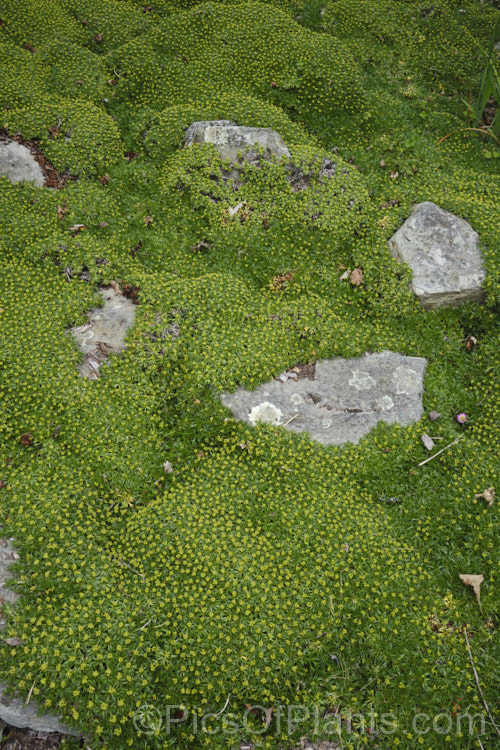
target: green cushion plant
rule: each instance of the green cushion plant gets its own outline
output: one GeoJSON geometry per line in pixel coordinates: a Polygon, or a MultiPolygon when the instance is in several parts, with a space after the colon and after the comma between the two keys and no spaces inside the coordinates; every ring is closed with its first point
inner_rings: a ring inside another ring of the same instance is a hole
{"type": "Polygon", "coordinates": [[[498,736],[484,705],[498,721],[498,505],[480,494],[495,485],[498,465],[500,260],[496,142],[479,132],[454,133],[466,124],[468,93],[477,98],[484,56],[499,14],[474,0],[388,3],[336,0],[314,8],[299,2],[236,2],[25,0],[0,5],[1,135],[27,140],[68,180],[56,191],[0,178],[0,395],[0,523],[21,554],[13,569],[13,587],[21,595],[14,609],[4,604],[0,664],[9,687],[83,732],[91,748],[228,748],[249,741],[262,748],[299,747],[302,739],[337,742],[344,748],[452,748],[493,747],[498,736]],[[237,422],[217,398],[225,390],[256,387],[295,365],[337,356],[354,357],[387,349],[427,359],[423,417],[408,428],[381,423],[357,445],[325,447],[280,428],[237,422]],[[386,244],[417,203],[428,199],[466,219],[479,234],[486,267],[486,304],[424,312],[410,294],[410,272],[391,257],[386,244]],[[124,352],[109,356],[95,382],[81,377],[77,368],[82,356],[68,328],[83,324],[111,282],[139,288],[136,315],[124,352]],[[211,144],[183,149],[185,130],[194,120],[229,119],[242,126],[275,128],[286,141],[292,160],[238,164],[238,182],[211,144]],[[464,573],[482,574],[481,605],[458,577],[464,573]],[[446,451],[431,461],[420,437],[427,431],[446,451]],[[470,734],[455,721],[461,711],[477,716],[470,734]],[[355,267],[363,273],[358,286],[340,278],[355,267]],[[465,628],[480,679],[479,692],[467,649],[465,628]],[[429,715],[428,733],[413,723],[418,713],[429,715]],[[319,174],[325,158],[336,165],[333,176],[319,174]],[[285,720],[292,706],[302,706],[296,722],[285,720]],[[302,184],[293,186],[292,169],[300,170],[302,184]],[[442,414],[434,424],[426,416],[433,409],[442,414]]]}

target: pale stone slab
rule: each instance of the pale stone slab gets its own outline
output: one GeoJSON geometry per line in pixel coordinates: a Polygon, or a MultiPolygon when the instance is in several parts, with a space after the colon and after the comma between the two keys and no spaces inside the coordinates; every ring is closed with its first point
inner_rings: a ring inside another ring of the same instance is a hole
{"type": "Polygon", "coordinates": [[[104,301],[104,306],[100,308],[94,308],[89,312],[87,324],[69,330],[76,339],[79,347],[86,356],[78,368],[82,375],[91,379],[97,379],[101,362],[112,352],[118,353],[126,347],[125,340],[127,332],[134,320],[136,311],[134,303],[128,298],[110,288],[105,288],[99,292],[104,301]]]}
{"type": "Polygon", "coordinates": [[[36,187],[43,187],[45,180],[42,169],[31,153],[28,148],[15,141],[0,141],[0,176],[4,175],[13,183],[25,181],[29,181],[34,183],[36,187]]]}
{"type": "Polygon", "coordinates": [[[286,157],[290,158],[290,153],[281,136],[276,132],[267,128],[255,128],[240,126],[230,121],[221,120],[219,121],[201,121],[195,122],[187,129],[184,145],[186,147],[198,143],[210,143],[215,146],[223,160],[227,159],[235,165],[238,161],[238,152],[244,153],[248,147],[250,151],[246,158],[255,154],[254,146],[263,147],[263,154],[266,159],[286,157]]]}
{"type": "Polygon", "coordinates": [[[388,242],[391,253],[398,261],[407,263],[413,272],[412,287],[414,293],[424,307],[428,309],[457,305],[466,301],[480,302],[484,301],[483,283],[485,276],[478,235],[466,221],[440,208],[431,202],[416,204],[411,215],[388,242]]]}
{"type": "Polygon", "coordinates": [[[380,421],[390,424],[397,423],[405,426],[418,420],[423,415],[423,380],[427,360],[386,351],[378,354],[367,354],[360,358],[323,360],[316,363],[314,380],[286,378],[286,383],[279,377],[251,392],[240,388],[233,393],[222,393],[221,402],[230,409],[235,417],[251,424],[263,422],[297,432],[308,432],[309,436],[320,443],[337,445],[349,442],[356,443],[380,421]]]}

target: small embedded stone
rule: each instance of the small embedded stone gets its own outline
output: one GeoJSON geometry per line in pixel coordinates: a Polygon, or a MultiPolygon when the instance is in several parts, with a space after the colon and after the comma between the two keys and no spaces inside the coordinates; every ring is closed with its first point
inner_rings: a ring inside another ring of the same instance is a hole
{"type": "Polygon", "coordinates": [[[424,308],[431,309],[457,305],[465,301],[478,302],[484,301],[483,283],[485,276],[478,235],[466,221],[442,209],[434,203],[427,201],[415,206],[411,215],[388,242],[391,253],[398,261],[407,263],[413,272],[412,287],[414,293],[424,308]]]}

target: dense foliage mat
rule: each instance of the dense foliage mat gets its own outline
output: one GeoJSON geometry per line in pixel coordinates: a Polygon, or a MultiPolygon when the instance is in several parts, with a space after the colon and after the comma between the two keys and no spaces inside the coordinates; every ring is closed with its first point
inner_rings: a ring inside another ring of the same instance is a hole
{"type": "Polygon", "coordinates": [[[479,48],[487,48],[498,13],[488,2],[441,0],[290,2],[189,2],[185,0],[3,0],[0,5],[1,129],[33,143],[66,179],[58,191],[0,180],[1,332],[0,492],[2,535],[14,538],[20,557],[12,574],[20,597],[14,611],[5,606],[0,661],[9,686],[84,732],[91,748],[237,748],[244,740],[268,748],[300,747],[301,738],[339,742],[343,748],[493,747],[500,723],[499,680],[498,502],[476,497],[495,484],[498,467],[500,251],[498,236],[499,144],[486,132],[466,129],[485,63],[479,48]],[[386,349],[427,359],[424,418],[408,428],[379,424],[358,446],[324,447],[278,428],[237,423],[217,399],[222,390],[257,386],[295,364],[386,349]],[[429,200],[469,221],[480,236],[487,271],[485,303],[424,313],[409,291],[410,272],[391,258],[386,243],[419,201],[429,200]],[[137,314],[124,353],[110,357],[97,381],[83,379],[76,368],[81,356],[68,328],[85,322],[87,310],[100,304],[97,289],[112,282],[139,288],[137,314]],[[230,119],[241,125],[273,128],[283,136],[304,189],[294,189],[290,163],[241,163],[238,191],[213,145],[181,149],[186,127],[203,119],[230,119]],[[425,431],[452,447],[430,462],[420,437],[425,431]],[[480,605],[459,574],[483,575],[480,605]],[[357,287],[339,277],[353,267],[363,271],[357,287]],[[321,176],[324,158],[336,163],[334,176],[321,176]],[[433,409],[442,415],[432,426],[427,415],[433,409]]]}

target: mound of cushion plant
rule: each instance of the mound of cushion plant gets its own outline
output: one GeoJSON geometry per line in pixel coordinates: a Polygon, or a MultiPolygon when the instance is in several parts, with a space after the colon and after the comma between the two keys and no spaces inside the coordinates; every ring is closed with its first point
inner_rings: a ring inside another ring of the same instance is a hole
{"type": "Polygon", "coordinates": [[[491,748],[498,737],[498,502],[493,494],[498,466],[499,348],[498,144],[490,134],[467,130],[469,93],[476,97],[488,42],[499,11],[476,0],[385,3],[220,2],[85,0],[4,0],[0,10],[1,136],[29,142],[65,177],[58,190],[0,179],[0,395],[0,524],[20,554],[11,572],[18,603],[2,610],[1,672],[10,689],[81,731],[92,749],[285,747],[330,741],[344,748],[491,748]],[[380,423],[356,445],[324,446],[273,425],[240,423],[220,402],[221,392],[256,388],[296,365],[387,350],[426,360],[423,418],[407,427],[380,423]],[[425,311],[411,293],[411,271],[391,257],[387,243],[418,203],[428,201],[467,220],[478,234],[485,267],[485,303],[425,311]],[[116,287],[139,303],[124,351],[106,357],[96,381],[80,376],[81,353],[69,329],[87,324],[89,311],[101,305],[99,290],[116,287]],[[183,148],[186,129],[195,121],[224,120],[281,134],[291,159],[223,162],[211,143],[183,148]],[[483,575],[479,601],[459,575],[483,575]],[[430,453],[422,442],[424,432],[436,442],[430,453]]]}

